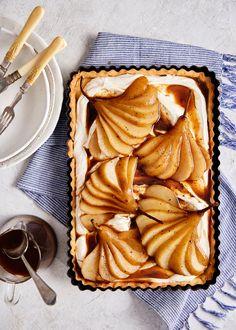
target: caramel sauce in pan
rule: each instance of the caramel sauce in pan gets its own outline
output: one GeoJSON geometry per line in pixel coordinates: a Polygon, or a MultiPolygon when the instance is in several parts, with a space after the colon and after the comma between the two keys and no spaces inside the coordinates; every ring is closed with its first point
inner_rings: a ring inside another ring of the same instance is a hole
{"type": "Polygon", "coordinates": [[[145,185],[160,184],[162,182],[161,180],[155,177],[149,176],[144,173],[141,168],[137,168],[136,172],[135,173],[133,184],[136,185],[140,185],[147,184],[145,185]]]}
{"type": "Polygon", "coordinates": [[[93,233],[90,233],[86,235],[86,241],[88,248],[89,253],[96,247],[97,241],[97,235],[94,231],[93,233]]]}
{"type": "Polygon", "coordinates": [[[154,132],[157,136],[160,132],[161,133],[168,131],[171,127],[172,129],[172,124],[169,117],[167,112],[165,111],[164,106],[163,107],[160,103],[160,117],[158,121],[154,124],[153,129],[154,132]]]}
{"type": "Polygon", "coordinates": [[[167,88],[167,93],[169,94],[173,94],[175,99],[175,102],[179,105],[184,108],[186,108],[191,93],[191,89],[190,89],[187,87],[179,85],[169,85],[167,88]]]}
{"type": "Polygon", "coordinates": [[[95,120],[97,116],[97,111],[93,103],[94,102],[89,101],[87,105],[87,119],[86,123],[87,125],[87,130],[89,130],[95,120]]]}
{"type": "Polygon", "coordinates": [[[204,186],[203,182],[202,181],[202,185],[200,181],[188,181],[188,183],[197,196],[198,196],[206,202],[209,203],[210,201],[210,180],[207,182],[209,182],[207,186],[204,186]]]}
{"type": "Polygon", "coordinates": [[[136,279],[143,278],[156,278],[167,279],[173,275],[174,274],[170,271],[162,269],[161,268],[157,266],[153,266],[153,267],[145,269],[139,270],[133,274],[129,276],[129,279],[133,279],[138,278],[136,279]]]}
{"type": "Polygon", "coordinates": [[[199,88],[200,88],[201,91],[205,98],[207,104],[208,100],[209,92],[207,87],[206,84],[199,79],[194,79],[197,83],[199,88]]]}
{"type": "Polygon", "coordinates": [[[198,114],[196,110],[194,98],[194,94],[192,93],[191,93],[186,111],[186,115],[188,118],[190,122],[190,125],[192,129],[195,133],[196,139],[201,143],[203,139],[202,125],[198,114]]]}

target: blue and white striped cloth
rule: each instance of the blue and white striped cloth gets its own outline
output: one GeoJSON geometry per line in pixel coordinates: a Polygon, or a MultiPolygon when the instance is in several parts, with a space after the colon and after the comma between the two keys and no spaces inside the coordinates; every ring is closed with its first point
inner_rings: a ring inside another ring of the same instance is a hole
{"type": "MultiPolygon", "coordinates": [[[[97,67],[102,66],[106,67],[123,65],[128,66],[174,65],[179,66],[207,66],[210,71],[214,71],[221,82],[221,96],[220,100],[221,106],[221,144],[232,149],[236,149],[236,127],[229,118],[236,109],[236,56],[220,54],[216,52],[197,47],[169,42],[128,36],[116,35],[108,33],[99,33],[82,66],[87,67],[92,65],[97,67]]],[[[147,303],[165,320],[170,329],[180,329],[185,326],[189,328],[188,318],[191,313],[201,324],[210,329],[216,329],[213,323],[217,324],[217,318],[221,318],[230,310],[236,308],[233,304],[233,299],[236,299],[236,294],[228,293],[221,289],[225,282],[229,283],[231,290],[236,290],[236,284],[231,280],[236,271],[236,213],[235,209],[236,197],[225,177],[221,174],[220,218],[221,222],[220,269],[221,273],[216,283],[207,290],[187,291],[136,291],[136,295],[147,303]],[[210,310],[206,309],[204,302],[209,295],[213,299],[217,308],[210,310]],[[216,290],[232,300],[232,304],[226,304],[220,299],[213,296],[216,290]],[[201,305],[201,313],[199,314],[199,305],[201,305]]],[[[67,159],[66,152],[67,126],[66,109],[63,108],[60,120],[54,133],[44,145],[33,156],[24,174],[17,185],[22,190],[44,209],[65,225],[68,221],[67,212],[67,179],[67,159]]]]}

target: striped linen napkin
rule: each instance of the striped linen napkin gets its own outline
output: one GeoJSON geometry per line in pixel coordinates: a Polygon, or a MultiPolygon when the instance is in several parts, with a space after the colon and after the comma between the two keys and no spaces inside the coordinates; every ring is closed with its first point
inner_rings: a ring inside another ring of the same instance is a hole
{"type": "MultiPolygon", "coordinates": [[[[106,67],[123,65],[128,66],[132,65],[139,66],[163,65],[168,66],[172,65],[181,66],[207,66],[210,71],[214,71],[217,77],[221,82],[220,91],[221,117],[221,135],[220,139],[221,145],[236,150],[236,127],[229,118],[236,108],[236,56],[225,55],[198,47],[169,42],[128,36],[116,35],[108,33],[99,33],[86,58],[81,65],[87,67],[92,65],[97,67],[102,66],[106,67]]],[[[235,304],[236,296],[236,283],[232,280],[236,270],[236,229],[235,212],[236,197],[225,177],[221,173],[220,184],[220,202],[221,239],[220,252],[220,274],[215,285],[211,286],[208,290],[188,291],[159,290],[155,291],[148,290],[144,291],[139,290],[134,293],[153,308],[165,321],[170,329],[193,328],[188,321],[190,314],[194,317],[194,322],[199,322],[208,329],[215,329],[219,319],[224,318],[227,312],[236,308],[235,304]],[[209,310],[209,298],[205,301],[207,297],[211,297],[210,305],[214,307],[209,310]],[[227,281],[226,290],[222,288],[227,281]]],[[[17,186],[36,202],[41,207],[52,215],[65,225],[68,221],[67,210],[67,179],[67,158],[66,154],[67,124],[66,110],[63,106],[61,117],[53,135],[48,140],[35,154],[30,161],[27,169],[17,184],[17,186]]]]}

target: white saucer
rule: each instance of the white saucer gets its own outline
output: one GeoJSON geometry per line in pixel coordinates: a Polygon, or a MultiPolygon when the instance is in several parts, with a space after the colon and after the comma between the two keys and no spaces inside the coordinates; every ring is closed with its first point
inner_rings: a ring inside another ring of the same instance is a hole
{"type": "MultiPolygon", "coordinates": [[[[13,121],[6,131],[0,137],[0,168],[4,168],[15,164],[25,159],[34,153],[49,137],[52,133],[57,123],[60,114],[63,97],[63,83],[61,73],[57,63],[54,58],[46,68],[44,73],[38,79],[34,85],[15,108],[16,115],[13,121]]],[[[8,74],[30,59],[35,52],[38,52],[45,48],[47,45],[37,34],[33,33],[28,40],[28,42],[24,47],[10,68],[8,74]]],[[[0,60],[1,60],[14,37],[20,30],[20,26],[13,21],[7,18],[0,17],[0,39],[1,49],[0,60]]],[[[11,102],[25,78],[23,78],[8,88],[8,90],[0,94],[0,114],[6,106],[11,102]]]]}

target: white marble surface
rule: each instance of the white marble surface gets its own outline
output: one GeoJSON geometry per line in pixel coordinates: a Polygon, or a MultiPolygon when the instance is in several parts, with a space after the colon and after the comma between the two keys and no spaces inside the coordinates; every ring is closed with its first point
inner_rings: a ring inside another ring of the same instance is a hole
{"type": "MultiPolygon", "coordinates": [[[[34,6],[40,3],[45,7],[46,13],[43,21],[37,29],[40,35],[48,42],[56,35],[63,35],[67,41],[68,47],[63,53],[58,55],[58,60],[65,80],[69,77],[69,73],[76,69],[98,32],[103,31],[169,40],[198,45],[222,52],[236,54],[236,0],[200,0],[196,1],[184,0],[128,0],[124,1],[108,0],[67,0],[36,1],[32,0],[0,0],[1,14],[23,23],[25,18],[34,6]]],[[[57,257],[50,269],[42,274],[58,293],[58,303],[52,307],[44,306],[31,280],[19,286],[21,294],[20,302],[15,307],[10,307],[4,304],[3,300],[4,284],[0,283],[0,330],[51,329],[116,329],[133,330],[166,329],[165,324],[143,303],[137,300],[131,292],[81,292],[70,284],[70,280],[67,276],[66,235],[66,229],[51,216],[42,211],[35,204],[16,188],[15,184],[27,165],[27,161],[14,167],[0,171],[0,225],[13,216],[20,214],[32,214],[40,216],[49,222],[55,230],[58,236],[59,246],[57,257]]],[[[235,153],[222,147],[221,166],[236,189],[236,180],[235,153]]],[[[217,325],[227,330],[236,329],[236,311],[230,313],[224,323],[217,325]]],[[[200,329],[200,325],[195,323],[194,329],[200,329]]]]}

